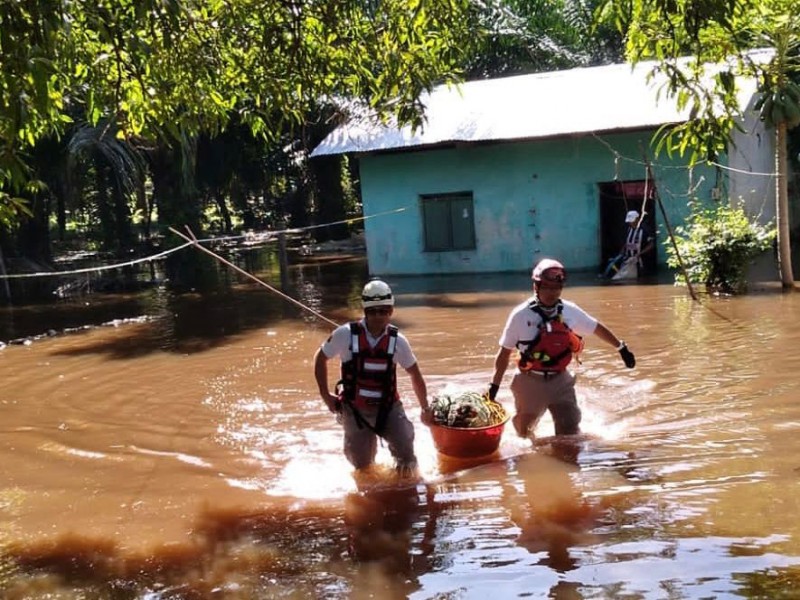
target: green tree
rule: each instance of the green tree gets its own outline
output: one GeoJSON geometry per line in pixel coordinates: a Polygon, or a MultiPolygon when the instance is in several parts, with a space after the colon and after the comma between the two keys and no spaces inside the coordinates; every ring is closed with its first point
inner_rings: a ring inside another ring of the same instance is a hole
{"type": "Polygon", "coordinates": [[[725,150],[740,111],[736,96],[738,79],[742,77],[753,77],[758,81],[762,119],[775,133],[776,208],[779,263],[782,283],[785,288],[794,287],[791,256],[787,181],[787,130],[800,124],[800,90],[795,82],[800,71],[797,58],[800,41],[800,4],[795,0],[607,0],[597,14],[599,22],[614,22],[627,33],[626,52],[631,61],[654,59],[659,62],[657,69],[668,77],[667,93],[674,96],[679,106],[690,108],[691,119],[687,122],[666,130],[661,142],[670,151],[689,152],[696,158],[714,159],[725,150]],[[761,47],[773,48],[774,52],[768,60],[757,59],[746,51],[761,47]],[[716,65],[712,74],[705,65],[716,65]],[[690,55],[692,60],[677,60],[690,55]]]}
{"type": "Polygon", "coordinates": [[[608,24],[593,22],[593,13],[602,0],[487,0],[473,4],[472,17],[476,34],[471,37],[464,69],[468,79],[485,78],[544,71],[596,64],[605,64],[621,60],[624,52],[622,35],[608,24]]]}
{"type": "Polygon", "coordinates": [[[121,138],[190,140],[202,132],[215,133],[224,128],[233,115],[255,134],[267,137],[286,126],[300,124],[307,109],[322,99],[361,98],[382,116],[395,118],[402,123],[420,123],[420,93],[441,82],[457,80],[461,41],[467,38],[466,0],[384,0],[376,3],[359,0],[183,0],[116,0],[108,3],[92,0],[0,2],[0,219],[7,223],[22,204],[19,199],[33,179],[28,156],[37,142],[48,136],[62,136],[77,112],[92,127],[104,120],[113,123],[121,138]]]}

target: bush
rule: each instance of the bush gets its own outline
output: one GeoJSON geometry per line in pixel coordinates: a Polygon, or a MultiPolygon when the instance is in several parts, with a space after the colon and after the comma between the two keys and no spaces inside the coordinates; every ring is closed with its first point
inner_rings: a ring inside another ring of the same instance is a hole
{"type": "MultiPolygon", "coordinates": [[[[775,227],[762,225],[748,217],[742,208],[722,204],[713,208],[699,208],[694,206],[685,226],[675,228],[675,240],[685,268],[691,282],[704,284],[709,292],[732,294],[743,293],[747,290],[746,269],[756,256],[772,247],[776,234],[775,227]]],[[[667,264],[676,270],[681,266],[671,241],[667,239],[667,264]]],[[[684,273],[679,270],[675,275],[676,283],[686,283],[684,273]]]]}

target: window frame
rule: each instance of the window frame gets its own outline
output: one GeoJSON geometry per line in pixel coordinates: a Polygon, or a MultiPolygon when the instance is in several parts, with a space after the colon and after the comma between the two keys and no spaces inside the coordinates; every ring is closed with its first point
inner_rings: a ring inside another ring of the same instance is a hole
{"type": "Polygon", "coordinates": [[[460,191],[434,194],[419,194],[423,236],[423,252],[429,253],[473,251],[477,250],[477,243],[475,231],[474,196],[472,191],[460,191]],[[444,229],[439,229],[439,233],[444,232],[447,238],[445,244],[431,244],[434,232],[429,221],[433,216],[425,209],[435,203],[444,203],[447,220],[444,229]],[[470,229],[466,243],[457,247],[457,238],[462,236],[454,235],[456,219],[454,215],[454,209],[460,211],[467,207],[459,206],[454,206],[455,201],[463,204],[466,200],[468,204],[470,229]]]}

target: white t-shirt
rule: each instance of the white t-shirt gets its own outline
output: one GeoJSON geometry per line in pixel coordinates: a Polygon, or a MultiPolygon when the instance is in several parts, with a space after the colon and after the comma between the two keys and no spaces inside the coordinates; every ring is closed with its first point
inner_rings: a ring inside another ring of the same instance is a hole
{"type": "MultiPolygon", "coordinates": [[[[330,359],[338,356],[343,363],[352,360],[352,353],[350,348],[352,335],[349,323],[339,326],[321,346],[322,352],[330,359]]],[[[402,333],[398,332],[393,361],[405,370],[411,367],[417,362],[406,337],[402,333]]],[[[383,337],[388,334],[386,328],[377,338],[372,336],[366,328],[365,322],[362,318],[359,322],[365,333],[370,348],[374,348],[383,337]]]]}
{"type": "MultiPolygon", "coordinates": [[[[499,343],[503,348],[510,349],[518,348],[519,341],[530,341],[535,338],[542,320],[541,316],[530,308],[530,304],[535,298],[531,297],[514,308],[510,314],[500,338],[499,343]]],[[[563,307],[562,316],[564,323],[573,331],[580,336],[584,336],[594,333],[598,321],[571,301],[562,300],[563,307]]]]}

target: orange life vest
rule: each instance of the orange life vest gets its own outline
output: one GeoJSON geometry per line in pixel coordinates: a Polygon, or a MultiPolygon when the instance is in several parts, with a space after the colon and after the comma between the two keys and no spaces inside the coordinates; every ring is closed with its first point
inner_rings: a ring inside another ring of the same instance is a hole
{"type": "Polygon", "coordinates": [[[535,300],[529,304],[529,308],[541,318],[536,335],[533,340],[520,340],[517,345],[520,355],[518,362],[518,368],[522,371],[534,370],[538,371],[559,372],[565,370],[573,357],[583,350],[583,339],[572,331],[563,320],[563,303],[559,300],[555,313],[548,315],[535,300]]]}
{"type": "Polygon", "coordinates": [[[367,339],[366,329],[357,322],[350,323],[351,337],[350,349],[352,354],[351,360],[342,363],[341,368],[342,399],[359,409],[389,405],[399,399],[396,382],[396,369],[394,360],[398,331],[397,327],[389,324],[387,334],[382,337],[375,347],[371,348],[367,339]]]}

